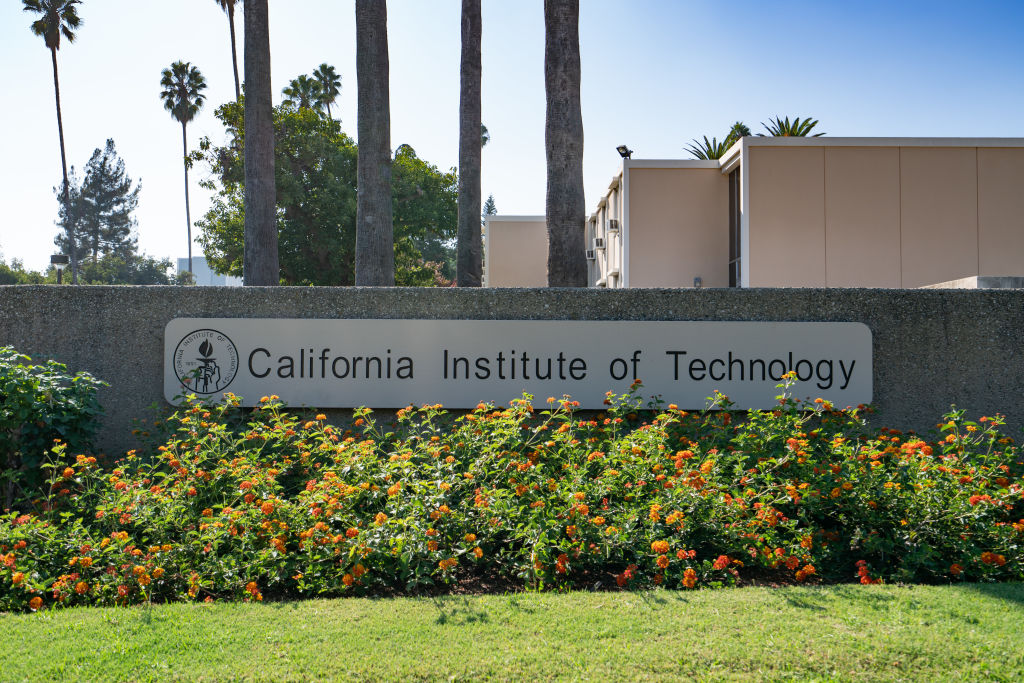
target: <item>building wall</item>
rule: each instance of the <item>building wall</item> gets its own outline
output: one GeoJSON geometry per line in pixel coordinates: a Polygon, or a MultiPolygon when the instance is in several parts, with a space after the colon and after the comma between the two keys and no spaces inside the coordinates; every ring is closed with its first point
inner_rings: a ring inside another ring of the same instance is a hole
{"type": "Polygon", "coordinates": [[[1024,148],[978,148],[978,182],[979,274],[998,276],[1024,276],[1024,148]]]}
{"type": "Polygon", "coordinates": [[[885,148],[825,147],[825,274],[827,285],[834,287],[901,287],[900,198],[899,148],[885,148]]]}
{"type": "Polygon", "coordinates": [[[917,287],[978,275],[1024,276],[1024,148],[923,145],[886,146],[828,145],[814,146],[805,141],[799,146],[750,146],[745,156],[749,181],[748,231],[750,287],[917,287]]]}
{"type": "Polygon", "coordinates": [[[629,287],[693,287],[695,277],[700,277],[704,287],[727,287],[729,250],[728,179],[718,168],[673,167],[639,167],[630,165],[628,172],[629,214],[628,221],[629,257],[629,287]]]}
{"type": "Polygon", "coordinates": [[[743,256],[749,264],[749,285],[753,287],[826,287],[825,249],[824,148],[778,148],[752,147],[745,161],[749,167],[749,249],[743,256]]]}
{"type": "Polygon", "coordinates": [[[545,287],[547,283],[547,236],[546,221],[543,216],[487,216],[485,220],[484,249],[485,258],[484,271],[485,287],[545,287]]]}

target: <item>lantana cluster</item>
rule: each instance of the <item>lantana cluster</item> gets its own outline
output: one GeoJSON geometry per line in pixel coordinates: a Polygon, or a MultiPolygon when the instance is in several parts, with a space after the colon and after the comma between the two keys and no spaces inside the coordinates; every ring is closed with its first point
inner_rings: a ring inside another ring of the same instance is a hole
{"type": "Polygon", "coordinates": [[[51,606],[185,600],[254,600],[324,596],[431,592],[497,585],[507,588],[693,588],[740,583],[992,581],[1024,579],[1024,468],[1017,446],[998,431],[999,417],[970,422],[959,410],[944,417],[933,439],[866,427],[864,407],[837,409],[826,401],[801,402],[782,395],[776,410],[737,412],[719,395],[707,411],[692,413],[659,403],[645,405],[632,393],[608,397],[604,412],[582,412],[570,397],[548,399],[548,410],[534,409],[528,397],[454,416],[437,406],[408,407],[386,424],[365,408],[357,411],[347,429],[329,424],[324,414],[295,415],[272,396],[248,410],[231,394],[216,405],[193,399],[163,425],[167,438],[106,468],[84,454],[70,459],[59,442],[51,454],[49,494],[30,511],[0,516],[0,610],[40,610],[51,606]]]}

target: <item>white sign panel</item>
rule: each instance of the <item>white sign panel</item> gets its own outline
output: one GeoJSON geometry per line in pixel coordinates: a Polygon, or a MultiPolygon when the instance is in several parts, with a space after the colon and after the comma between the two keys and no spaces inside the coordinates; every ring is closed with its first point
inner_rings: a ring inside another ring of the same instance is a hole
{"type": "Polygon", "coordinates": [[[262,396],[276,394],[293,406],[400,408],[411,404],[440,403],[449,408],[469,408],[490,400],[501,405],[528,392],[542,405],[548,397],[569,394],[585,408],[601,408],[606,392],[624,393],[635,379],[643,380],[642,396],[658,396],[685,409],[702,409],[715,389],[727,395],[740,409],[772,408],[783,373],[797,372],[794,395],[799,398],[824,398],[841,407],[872,401],[872,341],[870,329],[862,323],[808,322],[426,320],[185,318],[172,320],[165,328],[165,397],[174,404],[187,392],[218,399],[226,390],[243,398],[244,405],[255,405],[262,396]]]}

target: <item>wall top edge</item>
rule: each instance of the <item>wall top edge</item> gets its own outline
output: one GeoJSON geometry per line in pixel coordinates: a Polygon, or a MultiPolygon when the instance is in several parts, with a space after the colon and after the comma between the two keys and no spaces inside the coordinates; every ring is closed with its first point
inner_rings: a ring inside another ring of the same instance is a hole
{"type": "Polygon", "coordinates": [[[510,222],[542,222],[547,220],[545,215],[499,215],[489,215],[484,217],[485,221],[490,222],[501,222],[505,221],[510,222]]]}

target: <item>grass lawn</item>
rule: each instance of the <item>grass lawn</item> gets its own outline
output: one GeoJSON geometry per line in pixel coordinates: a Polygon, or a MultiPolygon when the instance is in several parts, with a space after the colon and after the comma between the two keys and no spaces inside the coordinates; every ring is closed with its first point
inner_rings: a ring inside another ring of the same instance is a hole
{"type": "Polygon", "coordinates": [[[823,588],[733,589],[686,592],[527,594],[432,598],[351,599],[269,604],[164,605],[151,608],[84,608],[34,614],[0,615],[0,632],[6,640],[0,654],[0,679],[145,680],[188,679],[345,680],[692,680],[1018,680],[1024,677],[1024,649],[1019,636],[1024,616],[1024,584],[942,586],[843,586],[823,588]]]}

